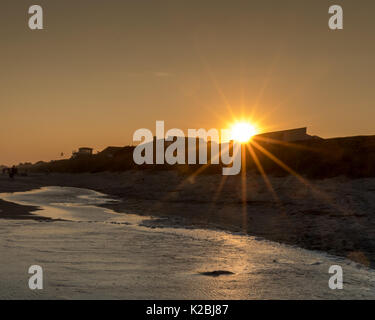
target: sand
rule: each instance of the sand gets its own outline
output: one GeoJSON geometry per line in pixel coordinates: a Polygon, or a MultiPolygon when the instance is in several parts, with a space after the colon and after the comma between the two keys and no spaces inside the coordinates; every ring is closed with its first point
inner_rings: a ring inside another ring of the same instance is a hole
{"type": "MultiPolygon", "coordinates": [[[[267,186],[261,176],[249,176],[244,179],[240,176],[224,177],[220,175],[201,175],[192,180],[173,171],[152,172],[139,170],[120,173],[31,175],[27,177],[17,177],[12,181],[6,176],[0,177],[0,192],[26,191],[44,186],[68,186],[86,188],[105,193],[120,201],[116,203],[104,205],[116,211],[160,217],[160,226],[176,226],[217,229],[240,232],[278,242],[289,244],[308,249],[318,250],[345,257],[373,268],[375,264],[375,178],[358,179],[338,178],[302,182],[294,177],[269,177],[273,192],[267,186]]],[[[38,219],[37,208],[18,206],[0,200],[0,217],[8,219],[38,219]]],[[[159,222],[153,221],[153,226],[159,222]]]]}
{"type": "Polygon", "coordinates": [[[250,237],[209,230],[199,230],[146,228],[135,225],[83,222],[58,221],[53,223],[28,220],[4,220],[0,221],[0,251],[1,255],[0,272],[0,299],[206,299],[375,299],[375,270],[367,268],[349,260],[250,237]],[[27,271],[30,266],[36,264],[43,268],[43,290],[29,290],[28,285],[29,275],[27,271]],[[343,290],[331,290],[328,286],[330,275],[328,271],[331,265],[339,265],[343,268],[344,284],[343,290]],[[209,275],[216,270],[225,270],[232,273],[217,276],[209,275]]]}

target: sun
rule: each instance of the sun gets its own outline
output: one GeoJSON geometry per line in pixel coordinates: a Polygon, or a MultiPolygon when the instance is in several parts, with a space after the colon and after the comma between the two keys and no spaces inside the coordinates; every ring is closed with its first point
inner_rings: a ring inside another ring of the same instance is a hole
{"type": "Polygon", "coordinates": [[[251,140],[252,137],[258,133],[258,131],[256,127],[250,123],[248,122],[237,122],[232,125],[231,130],[231,140],[234,140],[241,143],[245,143],[251,140]]]}

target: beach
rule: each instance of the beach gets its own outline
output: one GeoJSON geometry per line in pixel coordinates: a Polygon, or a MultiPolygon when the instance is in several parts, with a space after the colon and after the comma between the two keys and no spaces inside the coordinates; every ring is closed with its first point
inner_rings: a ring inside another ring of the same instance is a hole
{"type": "MultiPolygon", "coordinates": [[[[244,179],[240,176],[226,177],[219,175],[200,175],[192,179],[172,171],[153,172],[145,170],[119,173],[77,174],[37,174],[26,177],[18,177],[13,181],[5,176],[0,177],[0,192],[12,192],[32,190],[45,186],[60,186],[84,188],[101,192],[118,200],[101,206],[120,212],[154,217],[153,226],[166,226],[211,229],[242,233],[307,249],[321,251],[347,258],[373,268],[375,261],[375,178],[351,179],[343,177],[302,182],[292,176],[282,177],[269,177],[274,192],[271,192],[260,176],[249,176],[244,179]]],[[[25,207],[0,200],[0,217],[10,219],[48,219],[38,216],[38,207],[25,207]]]]}
{"type": "Polygon", "coordinates": [[[16,203],[22,206],[39,208],[30,215],[39,219],[25,219],[25,214],[14,219],[0,219],[0,253],[2,258],[0,265],[0,299],[228,299],[375,299],[375,270],[345,258],[318,251],[307,250],[270,241],[243,233],[219,230],[213,226],[209,229],[201,227],[176,224],[174,220],[114,211],[106,207],[119,202],[111,196],[88,189],[73,187],[48,186],[30,191],[0,194],[8,202],[16,203]],[[43,289],[31,291],[27,286],[30,275],[27,270],[33,265],[39,265],[43,271],[43,289]],[[341,266],[344,276],[343,290],[332,290],[328,284],[332,274],[328,273],[332,266],[341,266]]]}

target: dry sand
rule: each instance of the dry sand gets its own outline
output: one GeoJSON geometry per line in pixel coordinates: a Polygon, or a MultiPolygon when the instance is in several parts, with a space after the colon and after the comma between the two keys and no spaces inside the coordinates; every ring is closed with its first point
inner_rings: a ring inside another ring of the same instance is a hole
{"type": "MultiPolygon", "coordinates": [[[[91,189],[105,193],[119,200],[118,203],[104,205],[116,211],[161,217],[159,226],[169,225],[224,229],[229,231],[242,232],[279,242],[290,244],[309,249],[318,250],[345,257],[371,267],[375,267],[375,178],[359,179],[354,180],[342,177],[332,179],[309,181],[305,184],[294,177],[269,177],[274,193],[270,191],[261,176],[249,176],[244,180],[240,176],[226,177],[219,175],[200,175],[193,180],[172,171],[153,172],[149,171],[129,171],[121,173],[32,175],[28,177],[17,177],[13,182],[5,176],[0,177],[0,192],[11,192],[31,190],[43,186],[71,186],[91,189]]],[[[0,201],[0,217],[11,219],[38,219],[36,211],[29,213],[38,208],[24,207],[0,201]]]]}

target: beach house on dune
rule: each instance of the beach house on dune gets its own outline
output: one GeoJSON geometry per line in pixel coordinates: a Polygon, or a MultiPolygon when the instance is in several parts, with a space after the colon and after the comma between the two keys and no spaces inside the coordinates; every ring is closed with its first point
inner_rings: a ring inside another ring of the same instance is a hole
{"type": "Polygon", "coordinates": [[[286,142],[290,142],[303,141],[315,139],[323,139],[319,137],[307,134],[307,127],[303,127],[303,128],[292,129],[279,131],[271,132],[261,134],[254,136],[260,138],[260,141],[262,138],[266,139],[282,141],[286,142]]]}
{"type": "Polygon", "coordinates": [[[74,151],[73,150],[72,155],[71,159],[76,158],[83,156],[91,156],[93,153],[93,149],[91,148],[86,147],[82,147],[77,150],[79,151],[74,151]]]}
{"type": "Polygon", "coordinates": [[[121,147],[109,146],[100,152],[99,155],[102,156],[109,158],[113,158],[114,157],[124,149],[125,149],[125,147],[121,147]]]}

